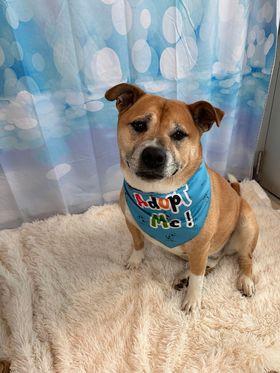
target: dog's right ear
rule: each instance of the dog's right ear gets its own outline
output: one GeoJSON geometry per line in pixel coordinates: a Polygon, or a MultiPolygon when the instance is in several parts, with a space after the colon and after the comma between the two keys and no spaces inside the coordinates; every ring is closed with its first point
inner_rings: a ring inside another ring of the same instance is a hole
{"type": "Polygon", "coordinates": [[[112,101],[116,100],[116,106],[120,114],[121,113],[122,113],[132,106],[139,98],[145,94],[145,92],[140,88],[134,85],[125,83],[121,83],[113,87],[106,91],[105,96],[106,100],[112,101]]]}

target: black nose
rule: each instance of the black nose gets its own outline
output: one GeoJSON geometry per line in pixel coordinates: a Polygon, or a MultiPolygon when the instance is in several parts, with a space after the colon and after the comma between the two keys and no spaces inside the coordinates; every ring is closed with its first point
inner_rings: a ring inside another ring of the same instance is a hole
{"type": "Polygon", "coordinates": [[[166,154],[164,150],[158,147],[154,147],[150,146],[144,149],[141,156],[141,159],[144,165],[149,169],[156,169],[161,167],[165,164],[166,158],[166,154]]]}

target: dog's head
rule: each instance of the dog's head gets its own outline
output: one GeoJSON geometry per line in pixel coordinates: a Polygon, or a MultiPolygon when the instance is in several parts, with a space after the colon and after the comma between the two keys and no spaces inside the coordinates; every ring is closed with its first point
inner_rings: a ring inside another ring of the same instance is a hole
{"type": "Polygon", "coordinates": [[[118,129],[118,141],[120,152],[121,164],[126,180],[133,185],[147,183],[151,186],[152,182],[163,183],[172,183],[178,178],[178,184],[198,167],[202,159],[200,140],[202,133],[209,130],[215,121],[218,127],[224,113],[219,109],[214,107],[206,101],[199,101],[189,105],[180,101],[166,99],[155,95],[147,94],[140,88],[130,84],[123,83],[109,89],[104,96],[111,101],[116,100],[116,105],[119,112],[118,129]]]}

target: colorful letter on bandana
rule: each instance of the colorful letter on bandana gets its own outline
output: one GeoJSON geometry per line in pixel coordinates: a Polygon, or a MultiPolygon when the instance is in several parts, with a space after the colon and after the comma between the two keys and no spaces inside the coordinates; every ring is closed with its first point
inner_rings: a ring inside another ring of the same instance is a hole
{"type": "Polygon", "coordinates": [[[164,229],[168,229],[169,228],[169,224],[166,218],[165,214],[153,214],[151,217],[150,226],[157,229],[160,224],[164,229]]]}

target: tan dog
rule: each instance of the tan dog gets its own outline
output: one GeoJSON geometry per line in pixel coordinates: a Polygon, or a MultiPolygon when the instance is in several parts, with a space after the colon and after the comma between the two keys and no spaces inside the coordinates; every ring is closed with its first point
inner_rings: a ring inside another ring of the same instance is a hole
{"type": "MultiPolygon", "coordinates": [[[[118,138],[121,166],[126,182],[133,187],[144,192],[168,193],[174,191],[188,181],[198,168],[202,161],[202,150],[200,139],[203,132],[208,131],[215,121],[218,126],[224,113],[207,102],[201,101],[188,105],[180,101],[166,99],[155,95],[146,94],[143,90],[135,86],[123,83],[108,90],[105,96],[110,101],[116,100],[116,105],[119,112],[118,129],[118,138]],[[143,151],[149,147],[149,156],[143,168],[143,151]]],[[[204,225],[197,236],[188,242],[174,249],[164,248],[188,261],[186,269],[174,283],[176,287],[188,281],[188,288],[181,308],[188,313],[200,308],[203,280],[207,268],[212,269],[224,255],[237,253],[240,270],[237,285],[239,290],[246,296],[251,296],[255,290],[254,280],[252,270],[252,254],[258,240],[258,226],[254,215],[249,205],[238,193],[239,185],[235,183],[234,188],[221,176],[207,167],[211,183],[211,201],[206,220],[204,225]]],[[[123,189],[120,196],[120,205],[125,217],[128,228],[132,235],[134,245],[126,268],[137,268],[140,264],[144,257],[144,236],[154,242],[151,237],[143,233],[133,218],[127,206],[123,189]]]]}

